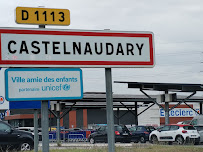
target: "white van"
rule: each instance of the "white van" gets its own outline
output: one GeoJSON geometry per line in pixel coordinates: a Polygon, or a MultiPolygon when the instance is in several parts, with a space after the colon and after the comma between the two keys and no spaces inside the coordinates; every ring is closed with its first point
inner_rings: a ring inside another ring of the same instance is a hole
{"type": "Polygon", "coordinates": [[[203,114],[199,115],[198,115],[194,117],[190,123],[190,125],[194,125],[192,126],[199,125],[203,125],[203,114]]]}

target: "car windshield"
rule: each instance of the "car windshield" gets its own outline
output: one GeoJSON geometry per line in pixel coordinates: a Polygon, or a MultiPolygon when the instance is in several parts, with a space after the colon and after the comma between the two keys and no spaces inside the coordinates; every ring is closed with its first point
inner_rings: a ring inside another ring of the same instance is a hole
{"type": "Polygon", "coordinates": [[[136,127],[132,127],[128,129],[131,131],[136,131],[136,127]]]}
{"type": "Polygon", "coordinates": [[[100,126],[102,127],[98,128],[98,131],[105,131],[106,130],[106,126],[100,126]]]}
{"type": "Polygon", "coordinates": [[[183,128],[186,130],[197,130],[192,126],[184,126],[183,128]]]}
{"type": "Polygon", "coordinates": [[[140,126],[138,126],[137,129],[137,131],[140,131],[145,130],[144,127],[140,126]]]}
{"type": "Polygon", "coordinates": [[[197,119],[193,119],[190,123],[190,125],[197,125],[197,119]]]}
{"type": "Polygon", "coordinates": [[[195,127],[197,130],[198,131],[203,131],[203,126],[195,126],[195,127]]]}
{"type": "Polygon", "coordinates": [[[190,124],[191,120],[185,120],[187,121],[183,121],[182,124],[190,124]]]}
{"type": "Polygon", "coordinates": [[[149,131],[154,131],[156,129],[152,126],[148,126],[145,128],[149,131]]]}
{"type": "Polygon", "coordinates": [[[121,126],[115,126],[115,131],[123,132],[121,131],[123,130],[121,126]]]}
{"type": "Polygon", "coordinates": [[[168,131],[170,129],[170,125],[169,127],[168,125],[163,127],[159,130],[164,131],[168,131]]]}
{"type": "Polygon", "coordinates": [[[179,126],[173,125],[170,127],[170,130],[178,130],[179,128],[179,126]]]}
{"type": "MultiPolygon", "coordinates": [[[[118,126],[114,126],[114,130],[117,131],[122,132],[123,131],[127,131],[127,128],[126,127],[118,126]]],[[[97,131],[107,131],[108,127],[106,126],[101,126],[100,129],[99,127],[97,131]]]]}
{"type": "Polygon", "coordinates": [[[10,132],[11,129],[12,128],[7,125],[3,123],[0,123],[0,132],[10,132]]]}

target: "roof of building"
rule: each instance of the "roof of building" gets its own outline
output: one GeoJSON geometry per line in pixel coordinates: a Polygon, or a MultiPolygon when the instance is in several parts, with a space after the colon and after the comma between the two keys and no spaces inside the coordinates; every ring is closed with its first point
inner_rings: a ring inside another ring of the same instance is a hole
{"type": "Polygon", "coordinates": [[[203,84],[196,84],[180,83],[159,83],[143,82],[136,82],[120,81],[114,81],[114,83],[126,83],[128,84],[128,88],[137,88],[145,90],[163,91],[169,91],[186,92],[203,91],[203,84]]]}

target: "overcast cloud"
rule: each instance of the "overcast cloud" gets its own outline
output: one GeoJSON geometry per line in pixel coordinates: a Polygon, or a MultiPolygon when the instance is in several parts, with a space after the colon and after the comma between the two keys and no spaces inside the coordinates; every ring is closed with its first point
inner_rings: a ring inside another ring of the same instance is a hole
{"type": "MultiPolygon", "coordinates": [[[[126,31],[151,31],[154,33],[155,41],[155,52],[156,64],[154,68],[148,68],[112,69],[113,81],[124,81],[147,82],[192,83],[203,83],[203,70],[201,62],[203,61],[202,57],[203,47],[203,0],[118,0],[50,0],[0,0],[0,27],[9,27],[38,28],[38,26],[26,25],[20,25],[15,23],[15,13],[14,11],[17,6],[32,7],[44,6],[46,8],[52,8],[69,9],[71,14],[71,25],[67,27],[55,26],[47,26],[47,28],[74,29],[99,30],[108,29],[126,31]]],[[[93,69],[83,69],[84,92],[95,91],[105,92],[105,73],[103,68],[97,69],[93,69]]],[[[134,93],[134,90],[127,89],[127,85],[123,84],[113,84],[113,93],[134,93]]]]}

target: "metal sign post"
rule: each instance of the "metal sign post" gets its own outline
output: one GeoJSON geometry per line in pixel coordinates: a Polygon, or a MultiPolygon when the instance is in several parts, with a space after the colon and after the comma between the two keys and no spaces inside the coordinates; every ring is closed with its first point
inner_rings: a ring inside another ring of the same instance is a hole
{"type": "Polygon", "coordinates": [[[42,151],[45,152],[49,152],[49,129],[48,131],[49,126],[48,111],[48,101],[46,100],[42,101],[41,102],[41,116],[42,132],[42,151]]]}
{"type": "MultiPolygon", "coordinates": [[[[45,152],[49,152],[49,129],[48,131],[49,126],[49,122],[48,107],[48,102],[47,100],[43,100],[42,102],[41,100],[41,119],[42,135],[42,151],[45,152]]],[[[39,25],[39,28],[45,28],[45,25],[39,25]]]]}
{"type": "Polygon", "coordinates": [[[108,138],[108,151],[111,152],[115,152],[115,142],[114,125],[114,119],[113,106],[112,89],[112,79],[111,68],[105,68],[105,72],[106,86],[106,108],[107,122],[108,128],[107,132],[108,138]]]}
{"type": "Polygon", "coordinates": [[[37,152],[38,152],[38,145],[39,141],[38,130],[38,110],[36,109],[34,109],[34,151],[37,152]]]}

